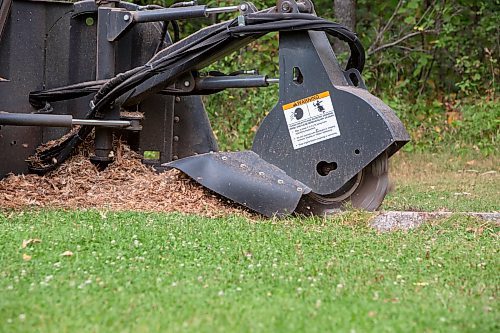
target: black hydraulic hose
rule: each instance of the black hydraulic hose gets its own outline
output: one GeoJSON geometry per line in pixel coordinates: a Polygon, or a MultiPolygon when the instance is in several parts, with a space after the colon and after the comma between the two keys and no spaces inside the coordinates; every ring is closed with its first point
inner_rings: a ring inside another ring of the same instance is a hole
{"type": "Polygon", "coordinates": [[[360,73],[363,71],[366,59],[364,48],[356,34],[343,25],[336,23],[308,14],[291,14],[285,13],[277,14],[275,13],[271,14],[267,13],[265,14],[251,14],[246,17],[246,25],[242,26],[237,26],[229,28],[230,33],[242,36],[256,34],[267,33],[276,31],[276,27],[272,20],[280,19],[278,28],[280,32],[289,31],[299,31],[304,30],[323,31],[330,35],[348,43],[351,53],[346,69],[356,68],[360,73]]]}
{"type": "Polygon", "coordinates": [[[180,39],[180,28],[178,22],[176,20],[172,20],[171,22],[174,34],[173,43],[178,42],[180,39]]]}
{"type": "Polygon", "coordinates": [[[59,101],[81,97],[97,92],[107,80],[99,80],[97,81],[90,81],[66,86],[39,91],[30,92],[29,97],[29,101],[32,106],[38,109],[45,107],[47,103],[59,101]]]}
{"type": "Polygon", "coordinates": [[[162,26],[162,30],[159,43],[158,44],[155,51],[155,54],[159,52],[163,47],[166,41],[166,37],[168,32],[168,27],[170,23],[172,26],[174,35],[172,39],[174,43],[180,40],[180,28],[178,22],[174,20],[171,21],[168,21],[164,22],[162,26]]]}
{"type": "Polygon", "coordinates": [[[164,21],[162,25],[162,29],[161,33],[160,40],[155,50],[154,54],[158,53],[163,47],[168,30],[168,26],[170,21],[164,21]]]}

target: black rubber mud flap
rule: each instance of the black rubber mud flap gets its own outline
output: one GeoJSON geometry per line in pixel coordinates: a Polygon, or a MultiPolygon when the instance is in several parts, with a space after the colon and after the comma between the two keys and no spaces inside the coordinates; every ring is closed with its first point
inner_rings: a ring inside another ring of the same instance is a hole
{"type": "Polygon", "coordinates": [[[202,185],[221,195],[230,199],[268,217],[292,214],[303,194],[307,194],[312,190],[300,182],[288,176],[284,171],[260,158],[257,154],[251,151],[229,152],[210,153],[192,156],[162,165],[180,170],[202,185]]]}

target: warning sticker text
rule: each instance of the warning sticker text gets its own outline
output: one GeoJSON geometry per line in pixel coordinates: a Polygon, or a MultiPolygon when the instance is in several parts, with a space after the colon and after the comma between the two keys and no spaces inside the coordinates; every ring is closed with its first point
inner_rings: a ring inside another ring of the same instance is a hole
{"type": "Polygon", "coordinates": [[[329,91],[326,91],[283,106],[284,113],[294,149],[298,149],[339,136],[341,136],[329,91]]]}

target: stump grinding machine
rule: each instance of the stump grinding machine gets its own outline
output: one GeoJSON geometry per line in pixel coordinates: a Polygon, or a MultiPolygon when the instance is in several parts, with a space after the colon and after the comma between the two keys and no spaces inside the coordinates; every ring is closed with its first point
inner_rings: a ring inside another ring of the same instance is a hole
{"type": "Polygon", "coordinates": [[[137,152],[157,151],[155,159],[143,160],[160,170],[176,168],[211,190],[266,216],[280,216],[293,213],[321,215],[335,212],[348,205],[367,210],[375,210],[380,206],[388,190],[388,159],[410,139],[401,122],[389,107],[368,92],[361,75],[365,61],[364,50],[357,36],[345,27],[318,17],[311,1],[278,0],[275,7],[259,11],[250,1],[229,7],[210,8],[192,1],[177,3],[169,8],[153,5],[141,6],[116,0],[86,0],[75,3],[37,0],[0,0],[0,178],[10,173],[46,173],[64,162],[90,133],[94,135],[93,162],[103,168],[113,160],[113,135],[120,135],[137,152]],[[251,150],[239,152],[218,152],[218,147],[200,96],[232,88],[264,88],[272,84],[279,84],[279,101],[258,127],[251,150]],[[234,73],[202,72],[206,67],[257,39],[271,32],[279,32],[279,79],[242,71],[234,73]],[[178,21],[234,12],[234,19],[206,27],[180,40],[178,21]],[[350,55],[346,68],[342,69],[337,61],[328,37],[338,38],[349,45],[350,55]]]}

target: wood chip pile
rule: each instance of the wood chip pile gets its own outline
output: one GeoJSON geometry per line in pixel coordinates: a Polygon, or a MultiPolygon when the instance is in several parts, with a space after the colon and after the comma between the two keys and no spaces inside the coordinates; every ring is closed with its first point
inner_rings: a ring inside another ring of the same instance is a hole
{"type": "Polygon", "coordinates": [[[11,175],[0,181],[0,208],[9,209],[44,208],[66,208],[73,209],[92,208],[107,209],[117,211],[182,212],[211,217],[225,216],[229,214],[251,215],[248,211],[205,189],[178,171],[172,170],[158,174],[152,168],[142,164],[140,156],[124,145],[118,145],[115,162],[103,171],[99,171],[88,159],[82,151],[54,171],[44,176],[32,175],[11,175]]]}

